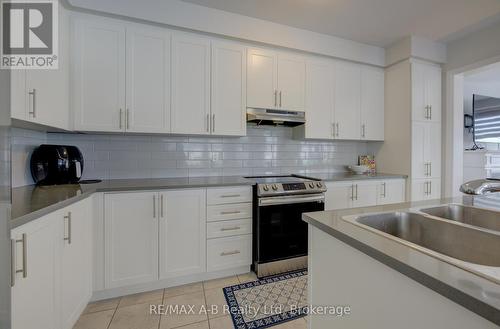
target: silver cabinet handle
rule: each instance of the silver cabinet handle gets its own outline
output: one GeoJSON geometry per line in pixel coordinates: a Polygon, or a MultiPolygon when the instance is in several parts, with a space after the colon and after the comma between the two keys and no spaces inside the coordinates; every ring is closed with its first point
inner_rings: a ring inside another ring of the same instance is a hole
{"type": "Polygon", "coordinates": [[[164,218],[164,198],[163,194],[160,194],[160,217],[164,218]]]}
{"type": "Polygon", "coordinates": [[[356,183],[355,188],[356,192],[355,197],[357,201],[358,199],[358,186],[356,183]]]}
{"type": "Polygon", "coordinates": [[[221,228],[220,231],[227,231],[238,230],[242,228],[238,226],[237,226],[229,228],[221,228]]]}
{"type": "Polygon", "coordinates": [[[11,286],[12,288],[15,284],[16,274],[16,241],[15,239],[11,239],[11,274],[10,272],[11,278],[11,286]]]}
{"type": "Polygon", "coordinates": [[[428,174],[430,176],[432,176],[432,163],[430,162],[427,164],[429,165],[428,174]]]}
{"type": "Polygon", "coordinates": [[[354,201],[354,185],[355,184],[351,185],[351,200],[354,201]]]}
{"type": "Polygon", "coordinates": [[[332,136],[335,137],[335,123],[332,123],[332,136]]]}
{"type": "Polygon", "coordinates": [[[362,129],[362,137],[365,138],[365,124],[362,124],[361,131],[362,129]]]}
{"type": "Polygon", "coordinates": [[[122,119],[123,111],[120,107],[119,112],[119,128],[121,131],[122,127],[122,119]]]}
{"type": "Polygon", "coordinates": [[[235,251],[223,252],[219,255],[222,256],[226,256],[238,254],[242,253],[238,250],[233,250],[235,251]]]}
{"type": "Polygon", "coordinates": [[[431,181],[427,182],[429,183],[429,195],[432,195],[432,182],[431,181]]]}
{"type": "Polygon", "coordinates": [[[156,218],[156,195],[153,195],[153,218],[156,218]]]}
{"type": "Polygon", "coordinates": [[[126,129],[128,130],[130,128],[129,121],[130,118],[129,117],[130,114],[129,109],[126,109],[126,129]]]}
{"type": "Polygon", "coordinates": [[[28,113],[30,114],[34,117],[32,118],[36,118],[36,89],[32,89],[28,94],[31,96],[32,100],[32,110],[28,113]]]}
{"type": "Polygon", "coordinates": [[[282,107],[282,91],[280,91],[279,94],[279,106],[282,107]]]}
{"type": "Polygon", "coordinates": [[[274,105],[276,108],[277,104],[277,93],[278,93],[276,89],[274,92],[274,105]]]}
{"type": "Polygon", "coordinates": [[[385,199],[386,195],[386,183],[384,183],[386,182],[382,183],[383,190],[382,197],[384,197],[385,199]]]}
{"type": "Polygon", "coordinates": [[[68,242],[68,244],[71,244],[72,240],[72,214],[71,212],[67,212],[69,213],[63,218],[67,220],[68,233],[66,238],[65,236],[63,240],[68,242]]]}
{"type": "MultiPolygon", "coordinates": [[[[22,256],[23,254],[23,258],[22,262],[23,266],[22,269],[18,270],[17,269],[15,265],[14,266],[14,271],[15,269],[14,277],[16,273],[22,273],[24,279],[25,278],[27,277],[27,237],[26,233],[23,233],[21,239],[17,239],[15,240],[15,244],[20,243],[22,244],[23,251],[22,256]]],[[[15,250],[13,253],[15,257],[15,250]]],[[[16,246],[14,244],[14,250],[16,246]]],[[[15,258],[14,260],[14,265],[15,263],[15,258]]]]}
{"type": "Polygon", "coordinates": [[[212,114],[212,132],[215,132],[215,114],[212,114]]]}
{"type": "Polygon", "coordinates": [[[230,194],[226,195],[222,195],[219,197],[224,198],[235,197],[239,197],[242,195],[238,194],[230,194]]]}
{"type": "Polygon", "coordinates": [[[429,105],[429,120],[432,120],[432,105],[429,105]]]}
{"type": "Polygon", "coordinates": [[[429,195],[431,194],[430,191],[431,193],[430,183],[431,182],[427,181],[425,183],[424,189],[424,193],[425,195],[429,195]]]}
{"type": "Polygon", "coordinates": [[[221,211],[220,213],[221,215],[234,214],[238,214],[242,212],[240,211],[221,211]]]}
{"type": "Polygon", "coordinates": [[[207,112],[206,117],[206,131],[209,132],[210,132],[210,116],[207,112]]]}
{"type": "Polygon", "coordinates": [[[339,137],[339,124],[337,121],[336,126],[336,137],[339,137]]]}

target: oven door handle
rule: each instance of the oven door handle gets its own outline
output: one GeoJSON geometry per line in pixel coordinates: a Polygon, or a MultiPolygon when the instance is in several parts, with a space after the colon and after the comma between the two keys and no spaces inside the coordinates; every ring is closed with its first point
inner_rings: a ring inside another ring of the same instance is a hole
{"type": "Polygon", "coordinates": [[[284,204],[305,203],[314,202],[324,202],[324,194],[312,194],[314,195],[300,196],[281,196],[261,198],[258,199],[258,205],[261,206],[279,205],[284,204]]]}

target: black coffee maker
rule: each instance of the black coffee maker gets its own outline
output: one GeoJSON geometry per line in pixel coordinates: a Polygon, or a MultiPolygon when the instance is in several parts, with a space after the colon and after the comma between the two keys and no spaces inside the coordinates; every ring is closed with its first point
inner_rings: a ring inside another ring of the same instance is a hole
{"type": "Polygon", "coordinates": [[[83,157],[79,149],[75,146],[53,145],[43,144],[36,148],[32,154],[30,162],[30,167],[32,176],[37,185],[73,184],[78,182],[82,176],[84,165],[83,157]]]}

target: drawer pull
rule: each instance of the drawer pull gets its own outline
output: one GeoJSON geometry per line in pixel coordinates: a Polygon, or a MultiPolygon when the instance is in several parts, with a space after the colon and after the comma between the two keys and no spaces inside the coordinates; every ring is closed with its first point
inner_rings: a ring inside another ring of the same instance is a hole
{"type": "Polygon", "coordinates": [[[224,198],[239,197],[242,195],[238,194],[229,194],[227,195],[222,195],[219,197],[224,198]]]}
{"type": "Polygon", "coordinates": [[[237,226],[235,227],[225,228],[221,228],[220,231],[227,231],[238,230],[242,228],[238,226],[237,226]]]}
{"type": "Polygon", "coordinates": [[[240,211],[221,211],[220,214],[223,215],[234,214],[238,214],[242,212],[240,211]]]}
{"type": "Polygon", "coordinates": [[[222,256],[226,256],[238,254],[242,253],[238,250],[233,250],[235,251],[223,252],[219,255],[222,256]]]}

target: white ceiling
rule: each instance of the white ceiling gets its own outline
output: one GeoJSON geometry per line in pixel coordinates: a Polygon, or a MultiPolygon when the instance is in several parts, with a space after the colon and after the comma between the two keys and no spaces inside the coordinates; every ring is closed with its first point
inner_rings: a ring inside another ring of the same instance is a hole
{"type": "Polygon", "coordinates": [[[312,31],[336,36],[372,45],[385,47],[409,35],[424,37],[437,41],[447,41],[473,30],[479,26],[500,19],[500,0],[182,0],[184,1],[226,11],[312,31]]]}

